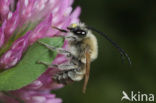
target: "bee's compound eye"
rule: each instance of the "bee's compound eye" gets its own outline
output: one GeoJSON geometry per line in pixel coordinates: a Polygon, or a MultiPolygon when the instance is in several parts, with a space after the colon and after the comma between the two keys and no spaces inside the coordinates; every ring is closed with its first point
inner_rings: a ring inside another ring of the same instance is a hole
{"type": "Polygon", "coordinates": [[[73,32],[75,35],[84,36],[87,34],[86,31],[79,29],[75,30],[73,32]]]}

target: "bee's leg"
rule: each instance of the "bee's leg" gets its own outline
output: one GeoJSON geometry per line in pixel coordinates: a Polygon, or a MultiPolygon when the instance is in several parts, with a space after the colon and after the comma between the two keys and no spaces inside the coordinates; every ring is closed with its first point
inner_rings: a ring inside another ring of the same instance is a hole
{"type": "Polygon", "coordinates": [[[46,62],[41,61],[37,61],[37,64],[42,64],[48,67],[49,68],[57,68],[58,66],[54,64],[50,64],[46,62]]]}
{"type": "Polygon", "coordinates": [[[68,71],[62,71],[58,73],[54,75],[53,75],[52,79],[58,83],[61,83],[66,85],[67,84],[74,81],[71,79],[70,78],[68,75],[68,71]]]}
{"type": "Polygon", "coordinates": [[[78,66],[71,63],[67,63],[59,64],[60,65],[46,63],[46,62],[39,61],[36,63],[41,64],[42,64],[48,67],[49,68],[56,68],[60,70],[61,71],[65,71],[72,70],[76,68],[78,68],[78,66]]]}
{"type": "Polygon", "coordinates": [[[69,71],[73,71],[71,70],[63,70],[65,71],[61,71],[57,73],[54,75],[53,75],[52,79],[58,83],[67,84],[73,81],[69,76],[68,73],[69,71]]]}
{"type": "Polygon", "coordinates": [[[53,64],[49,64],[45,62],[39,62],[41,61],[37,62],[37,63],[42,64],[48,67],[55,68],[59,68],[57,69],[61,70],[54,75],[53,76],[52,78],[54,78],[52,79],[59,83],[67,84],[73,81],[78,81],[82,79],[83,75],[82,73],[79,73],[79,71],[77,71],[78,66],[73,64],[65,63],[58,65],[53,64]]]}
{"type": "Polygon", "coordinates": [[[78,68],[78,66],[74,64],[70,63],[64,63],[62,64],[61,64],[57,66],[59,70],[63,71],[74,70],[76,68],[78,68]]]}
{"type": "Polygon", "coordinates": [[[50,50],[53,51],[57,51],[57,53],[62,54],[64,54],[68,57],[72,57],[72,54],[68,51],[62,48],[57,48],[49,45],[43,42],[39,41],[36,42],[44,46],[50,50]]]}
{"type": "Polygon", "coordinates": [[[37,41],[37,43],[44,46],[50,50],[52,51],[56,51],[56,48],[50,45],[49,45],[46,43],[39,41],[37,41]]]}

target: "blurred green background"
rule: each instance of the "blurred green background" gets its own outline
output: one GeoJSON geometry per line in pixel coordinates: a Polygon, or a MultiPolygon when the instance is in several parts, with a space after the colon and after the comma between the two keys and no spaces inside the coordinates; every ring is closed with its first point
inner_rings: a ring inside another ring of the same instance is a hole
{"type": "Polygon", "coordinates": [[[127,52],[130,57],[132,62],[132,66],[130,67],[127,61],[123,64],[120,56],[118,51],[104,38],[98,34],[95,33],[98,39],[99,47],[99,55],[97,60],[92,63],[91,67],[91,71],[90,78],[86,94],[83,94],[82,91],[83,81],[76,83],[71,84],[59,90],[55,91],[57,97],[61,97],[65,103],[128,103],[130,102],[125,100],[121,102],[122,90],[129,94],[131,91],[145,93],[147,94],[152,93],[156,95],[156,34],[156,0],[75,0],[74,7],[78,5],[82,7],[81,21],[86,23],[86,24],[94,27],[99,30],[104,32],[118,44],[127,52]]]}

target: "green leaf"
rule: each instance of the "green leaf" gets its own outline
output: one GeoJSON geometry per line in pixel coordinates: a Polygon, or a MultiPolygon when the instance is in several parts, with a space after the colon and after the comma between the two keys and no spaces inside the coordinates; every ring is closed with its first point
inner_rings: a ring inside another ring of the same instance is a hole
{"type": "MultiPolygon", "coordinates": [[[[45,65],[41,64],[37,64],[36,62],[38,61],[42,61],[46,62],[50,64],[55,58],[57,54],[56,52],[53,52],[49,50],[45,47],[37,43],[34,43],[33,45],[29,47],[29,48],[26,52],[21,61],[14,67],[1,73],[0,74],[0,91],[6,91],[19,89],[29,84],[38,78],[42,73],[46,71],[47,67],[45,65]]],[[[46,38],[39,40],[46,43],[54,47],[61,47],[63,44],[64,40],[62,38],[56,37],[54,38],[46,38]]]]}

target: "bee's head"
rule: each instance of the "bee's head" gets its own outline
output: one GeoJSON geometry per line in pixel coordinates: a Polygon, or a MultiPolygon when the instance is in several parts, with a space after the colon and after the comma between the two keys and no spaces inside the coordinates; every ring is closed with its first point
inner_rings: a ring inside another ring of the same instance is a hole
{"type": "Polygon", "coordinates": [[[88,29],[86,28],[84,24],[80,23],[81,24],[71,24],[67,29],[74,35],[80,38],[82,38],[86,37],[88,33],[88,29]]]}

